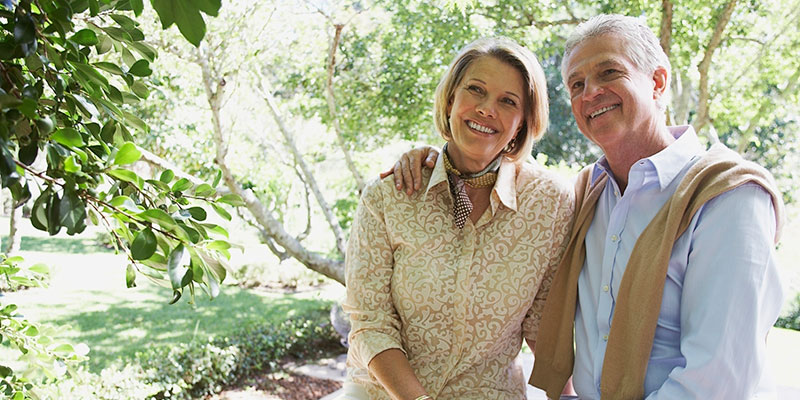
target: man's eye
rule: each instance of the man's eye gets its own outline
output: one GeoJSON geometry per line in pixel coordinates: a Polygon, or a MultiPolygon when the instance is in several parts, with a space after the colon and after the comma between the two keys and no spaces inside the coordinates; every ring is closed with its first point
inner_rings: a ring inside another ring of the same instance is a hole
{"type": "Polygon", "coordinates": [[[619,72],[618,70],[614,69],[608,69],[603,72],[604,77],[605,76],[607,76],[615,74],[619,72]]]}
{"type": "Polygon", "coordinates": [[[570,85],[570,89],[573,90],[579,89],[583,87],[583,82],[579,81],[575,81],[570,85]]]}

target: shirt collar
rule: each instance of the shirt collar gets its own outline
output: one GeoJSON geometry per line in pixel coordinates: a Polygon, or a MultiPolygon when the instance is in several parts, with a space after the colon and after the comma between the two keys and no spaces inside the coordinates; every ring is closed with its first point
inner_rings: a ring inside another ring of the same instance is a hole
{"type": "MultiPolygon", "coordinates": [[[[506,207],[517,212],[517,202],[516,175],[517,169],[515,163],[503,157],[498,172],[497,180],[490,196],[490,199],[493,215],[496,210],[498,201],[506,207]],[[495,194],[497,199],[495,201],[495,194]]],[[[446,189],[449,190],[447,174],[444,166],[443,157],[439,156],[437,159],[423,197],[423,200],[427,200],[428,193],[434,188],[441,185],[446,189]]]]}
{"type": "Polygon", "coordinates": [[[497,203],[494,198],[496,194],[498,201],[506,207],[516,212],[517,210],[517,200],[516,179],[517,165],[503,156],[499,169],[497,180],[493,189],[491,203],[494,214],[497,208],[497,203]]]}
{"type": "MultiPolygon", "coordinates": [[[[693,128],[687,124],[682,126],[671,126],[667,127],[669,131],[677,140],[661,151],[649,157],[645,158],[656,172],[661,190],[667,187],[684,168],[689,161],[703,153],[704,149],[699,140],[693,128]]],[[[613,177],[613,175],[607,161],[606,157],[602,156],[594,165],[592,173],[592,183],[594,183],[600,176],[604,172],[613,177]]]]}

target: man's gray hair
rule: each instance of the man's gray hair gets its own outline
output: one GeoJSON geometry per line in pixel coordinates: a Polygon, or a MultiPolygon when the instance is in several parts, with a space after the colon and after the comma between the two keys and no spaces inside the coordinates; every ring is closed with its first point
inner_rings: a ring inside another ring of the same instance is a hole
{"type": "MultiPolygon", "coordinates": [[[[566,85],[566,61],[574,49],[584,41],[598,36],[613,35],[624,41],[627,56],[640,71],[646,74],[652,74],[659,66],[666,69],[668,78],[671,78],[671,66],[668,58],[661,46],[658,38],[641,18],[612,14],[602,14],[593,17],[577,26],[566,42],[561,67],[562,79],[566,85]]],[[[663,96],[659,97],[658,106],[663,110],[669,102],[670,94],[669,81],[663,96]]]]}

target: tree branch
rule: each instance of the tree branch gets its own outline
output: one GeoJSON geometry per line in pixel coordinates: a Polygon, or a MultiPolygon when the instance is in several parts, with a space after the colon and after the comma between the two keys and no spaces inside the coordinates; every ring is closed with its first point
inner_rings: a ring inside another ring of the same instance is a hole
{"type": "Polygon", "coordinates": [[[305,162],[295,142],[293,133],[289,131],[282,119],[272,94],[263,82],[259,82],[259,86],[261,93],[271,112],[286,142],[287,147],[293,155],[298,165],[306,178],[308,186],[310,187],[335,237],[338,251],[343,255],[346,253],[346,242],[339,222],[323,195],[310,168],[305,162]]]}
{"type": "Polygon", "coordinates": [[[337,141],[344,155],[346,164],[356,182],[358,193],[361,193],[365,185],[364,180],[353,162],[346,142],[339,123],[333,87],[333,80],[336,62],[335,59],[336,52],[344,25],[340,24],[334,24],[335,33],[330,46],[327,74],[326,97],[329,112],[337,139],[337,141]]]}
{"type": "Polygon", "coordinates": [[[673,15],[673,5],[671,0],[662,0],[662,16],[660,30],[660,44],[667,57],[670,57],[671,38],[673,15]]]}
{"type": "MultiPolygon", "coordinates": [[[[285,230],[283,226],[262,203],[251,190],[244,190],[234,177],[225,160],[227,149],[220,121],[220,101],[224,87],[224,80],[214,75],[207,61],[208,54],[201,54],[200,64],[208,103],[212,113],[214,139],[216,147],[216,155],[215,160],[222,172],[223,180],[232,193],[239,195],[247,208],[264,231],[276,244],[282,247],[292,256],[309,268],[330,278],[344,284],[344,261],[328,259],[308,250],[285,230]]],[[[343,238],[339,227],[336,243],[344,249],[343,238]]]]}
{"type": "MultiPolygon", "coordinates": [[[[726,27],[730,19],[736,4],[736,0],[730,0],[725,6],[716,24],[714,31],[705,51],[703,59],[698,66],[698,70],[700,75],[698,109],[697,114],[692,124],[697,133],[709,122],[709,81],[708,73],[712,60],[713,54],[721,42],[726,27]]],[[[718,142],[718,138],[710,134],[709,139],[714,143],[718,142]]]]}

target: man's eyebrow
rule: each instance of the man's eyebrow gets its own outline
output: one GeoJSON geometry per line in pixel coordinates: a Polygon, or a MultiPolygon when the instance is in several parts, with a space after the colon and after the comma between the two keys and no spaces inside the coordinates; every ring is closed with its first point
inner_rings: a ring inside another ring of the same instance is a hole
{"type": "MultiPolygon", "coordinates": [[[[610,60],[605,60],[595,65],[594,68],[596,68],[601,69],[611,67],[619,67],[623,65],[618,61],[609,59],[610,60]]],[[[574,72],[568,76],[566,80],[567,84],[568,83],[574,78],[578,75],[581,75],[577,72],[574,72]]]]}

